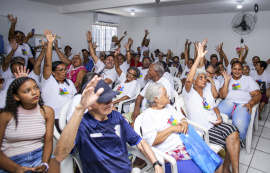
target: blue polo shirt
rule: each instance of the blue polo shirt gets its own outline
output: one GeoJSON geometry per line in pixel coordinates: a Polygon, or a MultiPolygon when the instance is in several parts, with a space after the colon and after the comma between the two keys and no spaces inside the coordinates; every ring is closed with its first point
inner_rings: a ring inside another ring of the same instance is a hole
{"type": "Polygon", "coordinates": [[[84,173],[89,173],[87,172],[96,173],[100,172],[105,173],[126,173],[131,171],[131,166],[130,162],[128,158],[128,153],[126,143],[130,145],[136,145],[142,140],[140,136],[136,133],[119,112],[113,111],[108,115],[108,119],[104,121],[99,121],[95,119],[91,116],[89,112],[84,114],[80,125],[78,131],[76,138],[76,142],[75,146],[79,151],[80,158],[82,163],[84,173]]]}
{"type": "Polygon", "coordinates": [[[87,64],[82,63],[84,64],[82,65],[86,68],[87,72],[93,71],[92,70],[92,69],[94,66],[93,60],[89,58],[89,60],[87,64]]]}

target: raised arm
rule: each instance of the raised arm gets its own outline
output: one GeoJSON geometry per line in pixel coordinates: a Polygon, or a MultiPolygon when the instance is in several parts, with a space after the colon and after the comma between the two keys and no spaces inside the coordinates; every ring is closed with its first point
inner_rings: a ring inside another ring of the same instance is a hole
{"type": "MultiPolygon", "coordinates": [[[[149,35],[149,31],[147,30],[145,30],[145,35],[142,41],[141,46],[145,46],[145,43],[148,33],[149,35]]],[[[142,53],[143,55],[143,52],[142,53]]]]}
{"type": "MultiPolygon", "coordinates": [[[[127,34],[127,31],[125,31],[123,36],[116,42],[115,41],[115,46],[119,45],[120,43],[124,38],[127,34]]],[[[120,46],[119,47],[120,49],[120,46]]]]}
{"type": "Polygon", "coordinates": [[[53,43],[56,37],[56,34],[52,35],[51,30],[50,30],[47,29],[43,32],[46,37],[48,44],[47,42],[47,47],[44,63],[43,73],[43,77],[46,81],[49,78],[52,72],[52,51],[53,43]]]}
{"type": "Polygon", "coordinates": [[[12,38],[13,40],[15,37],[15,28],[17,21],[17,17],[13,17],[13,15],[12,14],[8,14],[7,16],[10,22],[11,22],[11,26],[10,26],[8,39],[10,42],[12,38]]]}
{"type": "Polygon", "coordinates": [[[193,42],[195,48],[194,53],[194,62],[196,60],[197,56],[197,50],[198,42],[194,41],[196,42],[193,42]],[[197,46],[196,47],[196,45],[197,45],[197,46]]]}
{"type": "MultiPolygon", "coordinates": [[[[215,48],[215,50],[219,53],[219,57],[220,57],[219,63],[223,64],[223,58],[222,53],[220,47],[220,45],[217,45],[215,48]]],[[[223,44],[223,43],[222,42],[222,44],[223,44]]]]}
{"type": "Polygon", "coordinates": [[[36,60],[33,70],[35,74],[39,76],[41,72],[41,63],[43,59],[46,52],[47,46],[47,42],[43,42],[43,39],[42,42],[42,49],[37,59],[36,60]]]}
{"type": "Polygon", "coordinates": [[[229,75],[225,70],[222,75],[223,75],[224,79],[224,83],[222,87],[220,88],[219,92],[219,96],[221,99],[225,99],[227,96],[228,92],[228,88],[231,77],[231,75],[229,75]]]}
{"type": "Polygon", "coordinates": [[[12,48],[10,52],[6,57],[4,61],[2,66],[2,70],[5,71],[7,70],[9,66],[13,56],[15,52],[18,48],[18,44],[17,44],[15,39],[11,39],[9,42],[12,48]]]}
{"type": "Polygon", "coordinates": [[[127,54],[127,61],[126,59],[127,64],[130,64],[131,62],[131,57],[130,48],[133,42],[133,41],[130,37],[128,40],[128,43],[123,46],[125,47],[127,54]]]}
{"type": "Polygon", "coordinates": [[[29,32],[25,38],[23,42],[24,43],[28,43],[28,40],[32,37],[34,36],[33,32],[29,32]]]}
{"type": "Polygon", "coordinates": [[[239,60],[242,64],[244,62],[243,57],[244,52],[244,48],[241,47],[240,50],[239,60]]]}
{"type": "Polygon", "coordinates": [[[242,61],[239,62],[243,63],[244,62],[248,54],[249,50],[248,46],[244,45],[245,46],[244,50],[245,48],[245,53],[242,58],[242,61]]]}
{"type": "Polygon", "coordinates": [[[192,42],[189,42],[188,45],[188,58],[190,58],[190,47],[192,42]]]}
{"type": "Polygon", "coordinates": [[[187,46],[188,44],[189,39],[186,39],[185,46],[185,52],[184,50],[185,58],[185,67],[187,65],[188,57],[189,57],[188,52],[187,46]]]}
{"type": "Polygon", "coordinates": [[[222,55],[223,60],[224,59],[225,66],[226,68],[229,64],[229,62],[225,53],[224,54],[223,46],[223,42],[220,46],[220,50],[222,55]]]}
{"type": "Polygon", "coordinates": [[[204,50],[204,46],[206,45],[207,39],[205,39],[202,44],[200,43],[198,43],[198,48],[197,46],[198,51],[198,55],[196,60],[192,66],[188,74],[185,84],[185,88],[187,92],[190,92],[193,82],[197,67],[198,67],[199,63],[202,59],[204,59],[205,54],[209,51],[207,51],[204,50]]]}
{"type": "Polygon", "coordinates": [[[60,162],[66,158],[67,158],[73,148],[74,148],[76,136],[79,128],[79,126],[83,116],[86,109],[90,110],[92,108],[90,108],[97,100],[104,89],[100,88],[96,93],[94,93],[94,89],[98,82],[101,78],[98,78],[96,75],[87,85],[82,94],[82,98],[81,99],[80,104],[77,105],[75,111],[73,115],[61,134],[60,138],[57,144],[54,152],[55,158],[58,162],[60,162]]]}
{"type": "Polygon", "coordinates": [[[87,41],[89,46],[90,54],[93,59],[95,64],[97,63],[99,59],[95,52],[94,47],[93,49],[92,38],[91,31],[87,31],[86,35],[87,37],[87,41]]]}
{"type": "Polygon", "coordinates": [[[72,62],[72,60],[69,60],[68,57],[67,57],[59,50],[58,46],[58,42],[56,39],[54,43],[55,43],[55,46],[54,46],[58,56],[62,62],[64,62],[68,67],[72,62]]]}
{"type": "Polygon", "coordinates": [[[119,63],[117,59],[118,54],[119,56],[120,50],[119,48],[115,50],[115,55],[114,53],[115,61],[114,59],[115,65],[115,69],[117,73],[119,76],[120,77],[122,73],[122,70],[120,68],[119,63]]]}

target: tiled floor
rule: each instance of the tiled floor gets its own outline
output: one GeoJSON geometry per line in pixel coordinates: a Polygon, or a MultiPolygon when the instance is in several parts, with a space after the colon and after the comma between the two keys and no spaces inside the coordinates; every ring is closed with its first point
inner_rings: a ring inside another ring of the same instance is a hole
{"type": "Polygon", "coordinates": [[[270,107],[265,106],[265,110],[263,110],[262,115],[262,120],[259,121],[259,129],[257,132],[253,131],[252,145],[252,149],[250,155],[245,154],[245,148],[240,151],[240,173],[270,173],[270,121],[270,114],[269,116],[270,111],[270,107]]]}

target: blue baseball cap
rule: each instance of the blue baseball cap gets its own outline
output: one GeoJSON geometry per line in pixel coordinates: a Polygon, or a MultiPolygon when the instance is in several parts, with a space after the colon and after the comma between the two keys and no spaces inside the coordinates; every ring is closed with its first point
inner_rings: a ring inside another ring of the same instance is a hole
{"type": "MultiPolygon", "coordinates": [[[[101,103],[106,103],[110,101],[118,94],[120,93],[117,91],[112,90],[105,81],[101,80],[97,83],[97,84],[94,90],[94,94],[95,93],[101,88],[104,88],[104,90],[99,97],[97,101],[101,103]]],[[[82,91],[84,90],[87,85],[91,80],[90,80],[82,87],[82,91]]]]}

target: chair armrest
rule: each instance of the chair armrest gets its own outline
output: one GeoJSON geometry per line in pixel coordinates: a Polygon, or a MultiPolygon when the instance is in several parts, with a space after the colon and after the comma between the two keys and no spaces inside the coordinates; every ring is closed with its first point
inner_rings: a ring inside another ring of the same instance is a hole
{"type": "MultiPolygon", "coordinates": [[[[131,101],[135,101],[137,99],[135,98],[129,98],[131,99],[127,99],[119,102],[118,105],[118,112],[122,112],[121,111],[124,103],[131,101]]],[[[129,110],[129,112],[130,112],[130,111],[129,110]]]]}
{"type": "Polygon", "coordinates": [[[204,133],[204,140],[208,146],[209,142],[209,134],[208,129],[192,121],[188,120],[188,124],[189,124],[196,128],[197,129],[202,130],[204,133]]]}
{"type": "Polygon", "coordinates": [[[229,118],[226,114],[220,113],[221,116],[223,120],[223,122],[228,123],[229,122],[229,118]]]}

